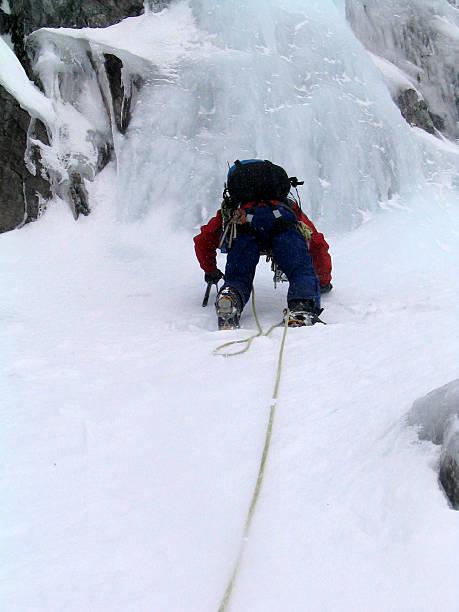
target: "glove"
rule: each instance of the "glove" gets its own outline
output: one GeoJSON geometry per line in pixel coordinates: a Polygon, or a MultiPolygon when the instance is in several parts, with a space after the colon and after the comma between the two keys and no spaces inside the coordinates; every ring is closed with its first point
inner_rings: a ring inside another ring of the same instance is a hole
{"type": "Polygon", "coordinates": [[[208,285],[210,283],[214,284],[217,284],[224,276],[222,272],[217,268],[214,272],[210,273],[205,273],[205,281],[208,285]]]}
{"type": "Polygon", "coordinates": [[[321,293],[322,294],[330,292],[332,290],[333,286],[330,282],[329,284],[320,287],[321,293]]]}

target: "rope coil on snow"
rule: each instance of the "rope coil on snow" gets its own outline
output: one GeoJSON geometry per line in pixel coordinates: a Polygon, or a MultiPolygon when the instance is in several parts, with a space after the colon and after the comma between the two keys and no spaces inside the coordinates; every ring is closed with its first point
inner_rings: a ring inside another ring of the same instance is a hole
{"type": "MultiPolygon", "coordinates": [[[[235,356],[247,352],[251,345],[254,339],[263,335],[266,337],[270,335],[275,328],[280,326],[282,322],[275,324],[269,328],[269,330],[264,334],[256,312],[255,301],[255,294],[253,286],[252,289],[252,307],[255,320],[258,328],[258,332],[252,336],[242,340],[238,340],[227,342],[217,347],[213,351],[214,355],[226,357],[235,356]],[[236,352],[222,353],[221,350],[225,348],[237,344],[248,344],[244,348],[236,352]]],[[[288,319],[288,313],[285,318],[288,319]]]]}

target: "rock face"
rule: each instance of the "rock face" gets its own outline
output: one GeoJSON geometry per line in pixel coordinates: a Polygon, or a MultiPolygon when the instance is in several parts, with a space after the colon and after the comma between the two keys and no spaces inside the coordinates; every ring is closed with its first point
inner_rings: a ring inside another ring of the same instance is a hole
{"type": "Polygon", "coordinates": [[[12,38],[15,53],[24,65],[28,62],[24,46],[24,38],[34,31],[42,27],[105,27],[121,20],[126,17],[140,15],[143,11],[143,0],[42,0],[38,2],[34,0],[9,0],[10,14],[9,18],[12,38]]]}
{"type": "MultiPolygon", "coordinates": [[[[46,130],[35,121],[31,126],[31,120],[27,112],[22,109],[6,90],[0,86],[0,115],[2,119],[0,130],[0,232],[8,231],[37,218],[42,202],[50,197],[50,187],[40,162],[39,147],[34,150],[26,150],[32,130],[35,139],[48,145],[46,130]],[[26,167],[25,156],[29,160],[26,167]]],[[[117,22],[128,16],[140,15],[143,11],[143,0],[43,0],[39,2],[32,0],[11,0],[0,3],[0,33],[12,45],[28,76],[39,85],[39,81],[34,77],[23,39],[33,31],[41,27],[104,27],[117,22]]],[[[88,211],[83,184],[80,177],[72,175],[68,192],[75,200],[72,205],[76,216],[81,213],[86,215],[88,211]]],[[[122,92],[118,92],[118,108],[120,128],[125,130],[129,114],[129,104],[122,108],[119,100],[122,92]]],[[[116,89],[120,66],[115,69],[110,85],[116,89]]],[[[159,4],[152,2],[152,11],[159,4]]]]}
{"type": "MultiPolygon", "coordinates": [[[[122,73],[123,63],[119,58],[111,54],[104,54],[104,59],[105,69],[109,85],[113,108],[114,117],[117,128],[120,133],[124,134],[129,124],[131,113],[132,89],[127,93],[123,82],[122,73]]],[[[132,84],[139,89],[141,85],[141,80],[139,76],[132,84]]]]}
{"type": "Polygon", "coordinates": [[[431,134],[435,134],[436,130],[441,131],[445,129],[445,122],[440,116],[431,112],[425,100],[413,89],[406,89],[400,93],[396,100],[402,115],[410,125],[417,126],[431,134]]]}
{"type": "Polygon", "coordinates": [[[431,441],[435,444],[442,445],[442,450],[440,460],[439,478],[443,488],[453,508],[459,511],[459,378],[450,383],[431,392],[414,403],[408,415],[408,424],[417,426],[420,439],[431,441]]]}
{"type": "MultiPolygon", "coordinates": [[[[41,201],[50,197],[50,187],[43,172],[39,159],[35,159],[35,175],[26,168],[24,157],[27,146],[27,135],[31,123],[30,116],[21,108],[13,97],[0,86],[0,110],[2,118],[0,125],[0,231],[6,231],[16,228],[29,221],[35,219],[39,216],[41,201]]],[[[37,139],[46,141],[46,132],[41,124],[35,124],[36,134],[37,139]]],[[[31,152],[31,158],[36,156],[31,152]]]]}

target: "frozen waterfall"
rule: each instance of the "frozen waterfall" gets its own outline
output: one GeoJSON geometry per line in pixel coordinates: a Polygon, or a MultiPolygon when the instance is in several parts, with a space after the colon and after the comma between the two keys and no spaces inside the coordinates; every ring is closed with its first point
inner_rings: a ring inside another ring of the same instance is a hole
{"type": "MultiPolygon", "coordinates": [[[[114,133],[113,142],[117,163],[118,195],[114,215],[123,220],[138,220],[161,208],[181,215],[181,224],[192,229],[218,207],[228,165],[238,158],[268,158],[285,167],[289,174],[306,180],[302,191],[303,207],[325,231],[341,232],[357,226],[381,206],[419,186],[431,174],[448,173],[449,153],[438,154],[432,140],[420,135],[403,120],[376,65],[346,23],[342,4],[327,0],[312,2],[271,0],[267,2],[232,0],[221,4],[206,0],[177,1],[163,11],[132,18],[103,30],[42,30],[34,35],[35,44],[47,54],[37,52],[36,65],[39,73],[69,72],[67,64],[91,49],[95,71],[103,53],[110,52],[123,60],[123,75],[141,73],[143,84],[132,110],[132,120],[125,136],[114,133]],[[51,39],[59,61],[49,52],[51,39]],[[71,36],[72,46],[64,41],[71,36]]],[[[95,78],[86,74],[87,88],[80,83],[73,105],[90,121],[101,115],[94,108],[102,106],[102,98],[91,94],[95,78]]]]}

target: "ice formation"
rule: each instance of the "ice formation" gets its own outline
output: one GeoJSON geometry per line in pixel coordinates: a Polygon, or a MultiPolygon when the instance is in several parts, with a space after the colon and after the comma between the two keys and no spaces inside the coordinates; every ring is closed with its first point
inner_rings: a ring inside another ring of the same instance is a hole
{"type": "Polygon", "coordinates": [[[410,0],[403,2],[392,0],[381,2],[377,0],[346,0],[346,15],[357,35],[367,47],[380,58],[384,58],[401,71],[410,87],[426,99],[441,116],[445,124],[446,131],[455,139],[459,136],[457,100],[459,86],[457,72],[457,66],[459,59],[459,11],[445,0],[410,0]]]}
{"type": "Polygon", "coordinates": [[[179,1],[158,13],[149,12],[106,29],[43,29],[33,34],[29,42],[34,50],[34,66],[45,86],[46,96],[54,101],[60,119],[59,129],[54,131],[53,154],[66,172],[76,166],[83,177],[89,180],[97,169],[101,148],[114,148],[118,171],[119,197],[115,205],[117,217],[129,220],[142,218],[159,208],[173,209],[186,227],[196,226],[207,214],[217,208],[228,164],[241,157],[269,158],[307,182],[302,192],[304,209],[327,231],[343,231],[357,226],[383,205],[408,192],[434,173],[437,181],[449,181],[455,154],[450,150],[439,153],[436,146],[414,132],[403,120],[377,67],[363,50],[343,18],[343,6],[330,0],[310,3],[299,1],[244,2],[235,0],[216,4],[208,0],[179,1]],[[116,55],[123,63],[122,74],[126,92],[135,78],[141,77],[143,85],[132,109],[132,121],[124,137],[114,127],[110,97],[103,68],[106,53],[116,55]]]}

